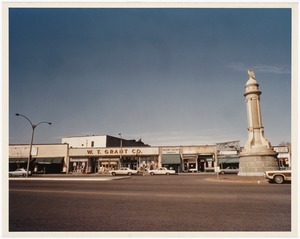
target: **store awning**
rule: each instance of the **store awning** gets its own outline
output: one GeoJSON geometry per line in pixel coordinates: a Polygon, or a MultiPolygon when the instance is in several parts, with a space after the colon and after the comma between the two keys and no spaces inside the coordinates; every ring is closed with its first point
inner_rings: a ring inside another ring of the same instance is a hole
{"type": "Polygon", "coordinates": [[[70,162],[88,162],[88,158],[70,158],[70,162]]]}
{"type": "Polygon", "coordinates": [[[61,164],[64,158],[35,158],[34,163],[43,164],[61,164]]]}
{"type": "Polygon", "coordinates": [[[179,154],[171,154],[167,155],[162,155],[162,164],[181,164],[181,159],[179,154]]]}
{"type": "Polygon", "coordinates": [[[225,158],[220,158],[219,161],[220,164],[227,163],[239,163],[240,159],[239,161],[239,157],[227,157],[225,158]]]}
{"type": "Polygon", "coordinates": [[[63,162],[64,158],[53,158],[52,161],[52,163],[57,164],[61,164],[63,162]]]}
{"type": "Polygon", "coordinates": [[[9,163],[27,163],[28,162],[28,158],[9,158],[9,163]]]}
{"type": "Polygon", "coordinates": [[[191,160],[190,161],[192,160],[196,161],[198,156],[199,155],[193,154],[183,154],[182,158],[183,156],[183,159],[191,160]]]}
{"type": "Polygon", "coordinates": [[[112,161],[114,162],[101,162],[101,165],[115,165],[118,163],[116,162],[112,161]]]}
{"type": "Polygon", "coordinates": [[[121,159],[117,158],[99,158],[98,161],[101,162],[114,162],[112,161],[117,162],[121,159]]]}

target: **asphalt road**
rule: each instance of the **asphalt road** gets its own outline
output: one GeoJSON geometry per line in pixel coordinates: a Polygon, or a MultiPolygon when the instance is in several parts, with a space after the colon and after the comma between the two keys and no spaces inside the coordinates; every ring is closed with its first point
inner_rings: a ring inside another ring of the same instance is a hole
{"type": "Polygon", "coordinates": [[[99,232],[158,232],[213,232],[226,231],[255,232],[280,231],[287,232],[291,231],[291,184],[245,183],[226,182],[213,180],[215,176],[211,175],[197,175],[189,176],[174,175],[170,176],[134,176],[128,179],[107,181],[9,181],[9,232],[16,232],[20,231],[39,232],[49,231],[66,232],[92,231],[99,232]]]}

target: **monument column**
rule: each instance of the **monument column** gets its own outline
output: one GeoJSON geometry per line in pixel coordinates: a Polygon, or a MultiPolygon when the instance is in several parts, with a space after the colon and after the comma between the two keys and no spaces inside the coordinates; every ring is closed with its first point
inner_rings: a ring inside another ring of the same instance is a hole
{"type": "Polygon", "coordinates": [[[249,78],[247,82],[245,87],[245,91],[244,95],[246,99],[246,104],[248,123],[248,139],[245,145],[243,150],[240,154],[239,172],[238,176],[263,176],[264,171],[270,170],[274,170],[278,169],[277,156],[276,152],[271,149],[271,145],[269,141],[265,138],[264,133],[264,129],[262,125],[262,121],[260,105],[260,99],[261,91],[259,91],[259,85],[256,80],[254,72],[252,70],[248,70],[249,78]]]}

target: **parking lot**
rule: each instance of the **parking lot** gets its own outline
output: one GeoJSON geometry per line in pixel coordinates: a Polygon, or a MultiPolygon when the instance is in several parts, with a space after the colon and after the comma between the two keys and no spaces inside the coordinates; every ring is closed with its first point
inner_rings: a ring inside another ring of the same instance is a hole
{"type": "Polygon", "coordinates": [[[224,175],[217,179],[215,174],[210,175],[137,176],[129,177],[122,180],[100,181],[66,181],[46,180],[42,181],[10,180],[9,185],[9,231],[14,232],[20,231],[39,232],[49,231],[78,232],[86,231],[105,232],[175,232],[287,232],[291,231],[291,184],[271,184],[264,180],[244,180],[247,178],[234,175],[224,175]]]}

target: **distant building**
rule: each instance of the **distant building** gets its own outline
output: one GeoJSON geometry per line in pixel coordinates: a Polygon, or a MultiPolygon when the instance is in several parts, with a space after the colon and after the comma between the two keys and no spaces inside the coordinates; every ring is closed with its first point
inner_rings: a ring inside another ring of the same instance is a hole
{"type": "MultiPolygon", "coordinates": [[[[241,150],[239,141],[232,141],[210,145],[178,146],[150,146],[144,143],[140,140],[128,140],[107,135],[97,136],[88,136],[66,137],[62,139],[62,144],[34,144],[32,148],[32,159],[30,163],[30,170],[34,173],[41,173],[45,174],[52,173],[106,173],[110,170],[122,167],[127,167],[144,171],[148,169],[154,169],[161,166],[173,169],[177,172],[188,173],[216,172],[217,167],[222,168],[229,166],[239,166],[239,155],[241,150]]],[[[11,171],[17,168],[26,168],[29,151],[29,145],[9,145],[9,170],[11,171]]],[[[290,148],[285,146],[277,146],[273,148],[278,153],[278,164],[281,168],[291,166],[290,148]]]]}
{"type": "Polygon", "coordinates": [[[280,168],[284,168],[291,167],[291,157],[290,148],[286,146],[274,146],[273,149],[277,154],[278,162],[280,168]]]}
{"type": "Polygon", "coordinates": [[[230,142],[218,143],[217,144],[217,156],[219,161],[219,165],[221,169],[225,168],[228,166],[234,166],[239,167],[239,160],[240,146],[240,142],[238,141],[228,141],[230,142]]]}
{"type": "Polygon", "coordinates": [[[123,146],[126,147],[137,146],[141,147],[146,146],[144,147],[150,146],[145,144],[140,140],[133,140],[135,139],[129,140],[111,136],[109,135],[88,135],[86,136],[76,136],[66,137],[62,138],[62,143],[65,144],[69,144],[70,149],[71,148],[78,148],[99,147],[119,147],[123,146]]]}
{"type": "MultiPolygon", "coordinates": [[[[30,165],[30,170],[34,173],[40,173],[44,174],[49,173],[63,173],[67,172],[69,161],[68,152],[69,152],[68,148],[68,144],[34,144],[32,147],[32,151],[31,156],[32,154],[30,165]]],[[[27,164],[29,155],[29,145],[9,145],[9,171],[12,171],[18,168],[27,168],[27,164]]]]}
{"type": "MultiPolygon", "coordinates": [[[[147,160],[152,162],[157,161],[145,153],[150,146],[145,144],[140,140],[128,140],[107,135],[94,135],[90,136],[75,136],[62,138],[62,144],[69,144],[69,162],[67,172],[80,173],[80,172],[93,173],[101,171],[107,171],[111,169],[115,169],[121,167],[138,168],[139,164],[139,156],[143,151],[146,157],[147,155],[147,160]],[[145,149],[141,150],[140,147],[145,149]]],[[[152,152],[147,154],[152,155],[152,152]]]]}

